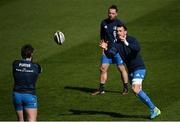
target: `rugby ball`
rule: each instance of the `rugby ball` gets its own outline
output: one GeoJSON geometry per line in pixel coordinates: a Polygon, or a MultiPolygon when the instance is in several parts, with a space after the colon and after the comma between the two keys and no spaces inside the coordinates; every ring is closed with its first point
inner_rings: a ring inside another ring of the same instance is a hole
{"type": "Polygon", "coordinates": [[[65,39],[65,38],[64,34],[60,31],[56,31],[54,34],[54,40],[57,44],[62,45],[64,43],[65,39]]]}

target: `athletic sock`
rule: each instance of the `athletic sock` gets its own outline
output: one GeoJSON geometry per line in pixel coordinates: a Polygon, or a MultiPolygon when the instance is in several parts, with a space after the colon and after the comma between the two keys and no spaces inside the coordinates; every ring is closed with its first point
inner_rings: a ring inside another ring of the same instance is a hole
{"type": "Polygon", "coordinates": [[[142,89],[138,94],[137,94],[141,101],[144,103],[152,110],[156,107],[155,106],[150,99],[142,89]]]}
{"type": "Polygon", "coordinates": [[[125,83],[123,84],[124,88],[128,90],[128,83],[125,83]]]}
{"type": "Polygon", "coordinates": [[[104,84],[102,83],[100,83],[99,88],[100,91],[104,91],[104,84]]]}

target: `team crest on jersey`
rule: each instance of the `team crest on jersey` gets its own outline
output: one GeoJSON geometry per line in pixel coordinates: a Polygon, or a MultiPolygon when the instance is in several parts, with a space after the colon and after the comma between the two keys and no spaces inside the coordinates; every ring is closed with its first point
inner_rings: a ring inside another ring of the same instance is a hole
{"type": "Polygon", "coordinates": [[[106,24],[104,27],[106,30],[108,28],[106,24]]]}

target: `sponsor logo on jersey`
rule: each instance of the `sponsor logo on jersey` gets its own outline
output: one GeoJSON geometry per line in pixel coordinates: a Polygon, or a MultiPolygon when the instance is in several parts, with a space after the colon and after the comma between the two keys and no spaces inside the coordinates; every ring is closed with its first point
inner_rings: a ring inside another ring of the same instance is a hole
{"type": "Polygon", "coordinates": [[[139,73],[134,76],[140,77],[140,74],[139,73]]]}
{"type": "Polygon", "coordinates": [[[31,67],[31,64],[23,63],[19,63],[19,67],[31,67]]]}
{"type": "Polygon", "coordinates": [[[117,26],[114,26],[113,29],[114,30],[116,31],[117,30],[117,26]]]}
{"type": "Polygon", "coordinates": [[[20,72],[33,73],[35,71],[33,70],[29,70],[25,68],[21,69],[18,69],[17,67],[16,71],[19,72],[20,72]]]}

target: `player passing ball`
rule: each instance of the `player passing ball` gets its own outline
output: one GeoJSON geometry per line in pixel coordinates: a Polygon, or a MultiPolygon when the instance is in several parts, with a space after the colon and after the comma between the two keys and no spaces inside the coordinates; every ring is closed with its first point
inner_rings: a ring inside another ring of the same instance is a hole
{"type": "Polygon", "coordinates": [[[126,65],[127,66],[130,84],[132,85],[132,89],[133,91],[140,100],[147,105],[150,110],[150,118],[152,119],[156,117],[161,114],[161,112],[154,104],[148,96],[143,90],[142,87],[142,83],[144,79],[146,73],[146,69],[143,61],[140,55],[140,47],[138,42],[134,37],[127,35],[127,28],[123,25],[119,25],[121,26],[117,26],[117,33],[118,43],[116,43],[114,47],[108,48],[108,46],[109,46],[107,42],[103,41],[100,42],[100,47],[104,49],[106,51],[104,51],[107,57],[112,57],[118,53],[119,53],[126,65]]]}
{"type": "Polygon", "coordinates": [[[36,121],[37,113],[37,97],[35,91],[35,85],[38,77],[41,72],[41,68],[40,65],[32,62],[33,53],[34,49],[31,45],[27,44],[28,45],[24,45],[21,49],[21,53],[22,59],[20,60],[15,60],[13,63],[13,76],[14,80],[13,97],[13,102],[16,112],[18,120],[18,121],[22,122],[26,120],[27,121],[36,121]]]}

